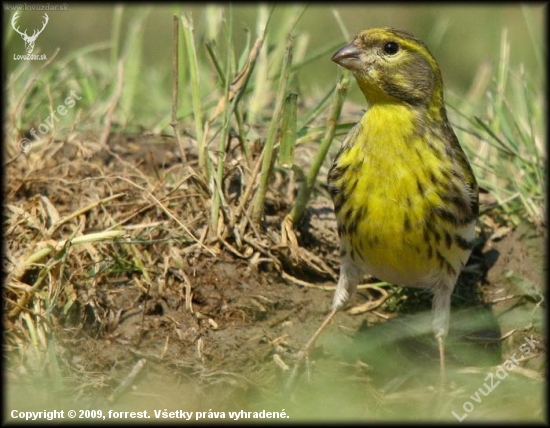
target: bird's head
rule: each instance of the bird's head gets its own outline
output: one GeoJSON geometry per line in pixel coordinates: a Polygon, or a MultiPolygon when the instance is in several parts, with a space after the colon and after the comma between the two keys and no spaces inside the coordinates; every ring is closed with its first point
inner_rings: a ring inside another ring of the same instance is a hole
{"type": "Polygon", "coordinates": [[[352,41],[333,54],[332,60],[341,66],[352,71],[361,89],[369,103],[384,102],[404,102],[413,106],[423,105],[428,108],[433,107],[437,109],[443,105],[442,83],[440,70],[436,61],[423,42],[408,32],[389,28],[367,29],[356,35],[352,41]]]}

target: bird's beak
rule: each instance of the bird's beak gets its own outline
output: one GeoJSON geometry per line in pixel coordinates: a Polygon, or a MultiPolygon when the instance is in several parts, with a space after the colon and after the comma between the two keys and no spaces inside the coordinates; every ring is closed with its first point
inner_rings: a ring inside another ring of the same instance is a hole
{"type": "Polygon", "coordinates": [[[360,69],[361,63],[360,57],[361,51],[354,45],[353,41],[348,44],[344,46],[340,49],[333,55],[331,59],[338,64],[343,67],[352,71],[360,69]]]}

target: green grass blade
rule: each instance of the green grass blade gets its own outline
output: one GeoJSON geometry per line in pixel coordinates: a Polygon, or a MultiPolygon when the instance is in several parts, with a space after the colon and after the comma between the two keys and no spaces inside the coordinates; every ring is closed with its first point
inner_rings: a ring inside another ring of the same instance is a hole
{"type": "Polygon", "coordinates": [[[282,136],[280,145],[278,162],[283,168],[290,168],[294,163],[294,151],[296,142],[297,128],[297,99],[298,95],[295,93],[290,93],[285,99],[281,131],[282,136]]]}
{"type": "Polygon", "coordinates": [[[251,219],[254,223],[259,224],[263,214],[264,202],[271,173],[273,155],[277,130],[280,120],[288,82],[290,75],[290,66],[292,59],[292,53],[293,43],[290,36],[287,40],[285,54],[279,84],[273,116],[270,122],[266,142],[264,148],[264,154],[262,162],[262,167],[260,177],[260,182],[253,202],[251,219]]]}
{"type": "Polygon", "coordinates": [[[308,173],[305,182],[303,182],[294,205],[290,214],[295,227],[300,222],[314,187],[317,177],[333,140],[335,134],[337,121],[340,116],[341,110],[349,89],[350,75],[349,71],[344,70],[337,85],[337,89],[334,96],[332,108],[327,123],[325,135],[322,141],[308,173]]]}

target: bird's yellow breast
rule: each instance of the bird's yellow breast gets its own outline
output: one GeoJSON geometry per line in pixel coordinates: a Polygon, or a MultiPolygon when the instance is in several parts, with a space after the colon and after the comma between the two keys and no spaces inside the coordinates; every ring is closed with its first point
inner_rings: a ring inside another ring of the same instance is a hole
{"type": "MultiPolygon", "coordinates": [[[[352,257],[358,258],[368,272],[382,280],[403,285],[428,285],[438,280],[441,273],[441,265],[437,252],[452,264],[460,264],[464,256],[463,251],[445,242],[444,233],[439,234],[439,242],[435,242],[434,235],[427,232],[434,230],[453,229],[452,225],[446,224],[433,215],[434,208],[442,204],[440,183],[444,181],[445,160],[437,155],[443,150],[443,141],[430,141],[432,149],[426,150],[427,143],[415,128],[416,118],[413,111],[401,105],[387,104],[375,104],[367,112],[359,124],[361,131],[356,133],[356,140],[348,142],[337,159],[338,164],[353,172],[353,179],[345,175],[335,185],[341,186],[346,199],[337,215],[338,224],[346,225],[342,234],[343,244],[352,257]]],[[[455,231],[449,230],[449,235],[455,231]]]]}

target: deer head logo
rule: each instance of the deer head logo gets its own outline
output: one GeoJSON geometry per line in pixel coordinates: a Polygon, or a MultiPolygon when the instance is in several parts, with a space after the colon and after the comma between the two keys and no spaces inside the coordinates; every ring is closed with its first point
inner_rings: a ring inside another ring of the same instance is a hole
{"type": "Polygon", "coordinates": [[[39,34],[43,31],[47,24],[49,20],[49,18],[47,14],[44,15],[45,20],[42,27],[39,31],[34,30],[32,36],[28,36],[26,33],[27,29],[23,34],[20,30],[19,32],[19,27],[16,28],[16,21],[18,17],[18,12],[16,12],[12,19],[12,26],[17,33],[21,35],[25,43],[25,48],[28,54],[33,53],[35,42],[39,34]]]}

